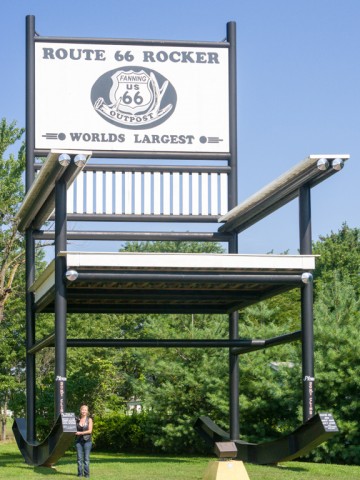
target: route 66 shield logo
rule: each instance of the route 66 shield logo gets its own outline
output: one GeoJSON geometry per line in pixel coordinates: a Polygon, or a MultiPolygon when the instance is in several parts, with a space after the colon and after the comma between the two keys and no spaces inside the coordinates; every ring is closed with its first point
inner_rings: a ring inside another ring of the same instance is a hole
{"type": "Polygon", "coordinates": [[[91,98],[95,111],[110,123],[126,128],[133,129],[151,128],[164,122],[174,112],[177,99],[176,91],[169,81],[156,71],[141,67],[132,66],[110,71],[99,77],[92,87],[91,98]]]}
{"type": "Polygon", "coordinates": [[[154,99],[154,95],[151,89],[151,79],[149,75],[142,70],[136,73],[133,69],[127,72],[119,71],[112,75],[112,79],[113,85],[110,91],[109,96],[111,102],[119,111],[131,114],[137,114],[148,110],[154,99]]]}

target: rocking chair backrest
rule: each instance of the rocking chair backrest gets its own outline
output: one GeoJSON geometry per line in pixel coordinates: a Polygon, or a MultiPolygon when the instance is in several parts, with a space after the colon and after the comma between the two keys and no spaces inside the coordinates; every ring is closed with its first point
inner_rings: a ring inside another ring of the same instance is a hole
{"type": "Polygon", "coordinates": [[[67,204],[67,211],[71,219],[85,215],[83,219],[128,221],[130,216],[135,216],[137,221],[148,221],[151,215],[153,221],[215,221],[228,211],[228,177],[229,167],[163,166],[129,165],[100,165],[94,166],[88,165],[78,176],[68,191],[67,204]]]}

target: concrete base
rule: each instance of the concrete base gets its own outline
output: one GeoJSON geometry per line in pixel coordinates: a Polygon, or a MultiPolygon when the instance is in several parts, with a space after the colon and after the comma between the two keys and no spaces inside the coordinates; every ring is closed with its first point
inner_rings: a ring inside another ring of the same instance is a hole
{"type": "Polygon", "coordinates": [[[250,480],[244,465],[242,461],[231,460],[227,461],[226,460],[222,461],[211,461],[208,465],[202,480],[250,480]]]}

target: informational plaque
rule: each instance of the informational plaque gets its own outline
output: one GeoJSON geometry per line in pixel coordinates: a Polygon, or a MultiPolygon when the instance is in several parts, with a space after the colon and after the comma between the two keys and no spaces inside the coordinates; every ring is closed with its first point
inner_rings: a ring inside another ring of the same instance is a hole
{"type": "Polygon", "coordinates": [[[61,415],[63,432],[67,432],[74,433],[77,431],[76,422],[76,418],[74,413],[62,413],[61,415]]]}
{"type": "Polygon", "coordinates": [[[144,44],[70,43],[35,41],[35,150],[64,149],[82,149],[94,151],[172,152],[229,153],[229,70],[228,49],[224,46],[184,46],[144,44]]]}
{"type": "Polygon", "coordinates": [[[337,432],[339,431],[336,423],[331,413],[320,413],[319,415],[321,419],[323,425],[326,432],[337,432]]]}

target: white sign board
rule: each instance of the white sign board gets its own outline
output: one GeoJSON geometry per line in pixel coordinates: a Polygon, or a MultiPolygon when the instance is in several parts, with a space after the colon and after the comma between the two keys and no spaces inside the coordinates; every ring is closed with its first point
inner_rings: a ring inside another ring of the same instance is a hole
{"type": "Polygon", "coordinates": [[[229,112],[228,49],[221,47],[200,47],[132,45],[47,42],[35,42],[35,150],[66,149],[83,149],[95,151],[181,152],[219,153],[229,152],[229,112]]]}

